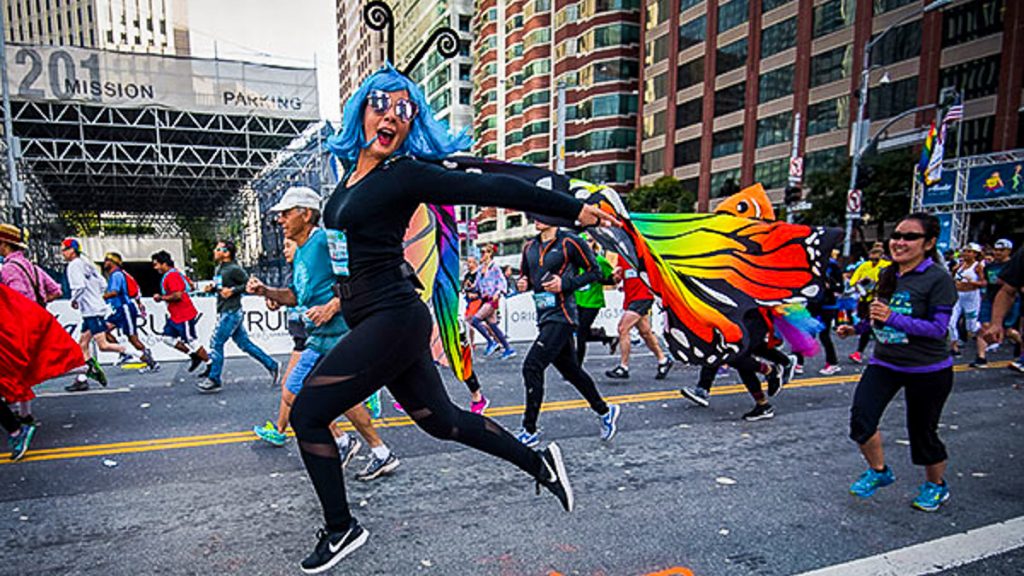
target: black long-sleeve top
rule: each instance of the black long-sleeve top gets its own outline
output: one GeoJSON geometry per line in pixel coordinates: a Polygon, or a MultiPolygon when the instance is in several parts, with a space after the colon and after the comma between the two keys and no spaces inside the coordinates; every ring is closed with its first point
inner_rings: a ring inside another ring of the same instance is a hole
{"type": "Polygon", "coordinates": [[[534,291],[538,326],[551,321],[576,325],[577,319],[577,307],[574,295],[577,289],[588,284],[601,281],[602,276],[600,267],[590,247],[576,235],[560,229],[551,241],[544,242],[539,235],[526,243],[522,257],[521,270],[529,285],[534,291]],[[561,293],[546,293],[542,286],[544,277],[549,273],[561,277],[561,293]]]}
{"type": "Polygon", "coordinates": [[[324,209],[323,216],[326,227],[346,232],[348,248],[350,283],[374,283],[374,290],[342,301],[342,309],[349,324],[353,326],[374,311],[406,305],[419,299],[411,282],[398,279],[375,282],[375,278],[391,279],[404,262],[403,239],[413,214],[421,203],[445,205],[464,204],[505,207],[575,220],[582,208],[581,202],[567,195],[544,190],[512,176],[496,174],[477,174],[445,169],[438,165],[404,157],[383,162],[350,188],[345,180],[339,183],[324,209]]]}

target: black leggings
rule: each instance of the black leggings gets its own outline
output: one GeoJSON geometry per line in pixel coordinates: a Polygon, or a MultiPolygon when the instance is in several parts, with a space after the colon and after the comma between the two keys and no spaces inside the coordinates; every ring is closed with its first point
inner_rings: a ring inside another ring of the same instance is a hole
{"type": "MultiPolygon", "coordinates": [[[[761,364],[750,356],[746,355],[730,362],[729,366],[735,369],[748,392],[756,401],[763,399],[764,394],[759,376],[761,364]]],[[[703,389],[709,393],[715,380],[719,366],[702,365],[699,374],[698,387],[703,389]]]]}
{"type": "Polygon", "coordinates": [[[608,407],[598,391],[593,380],[577,363],[573,342],[573,327],[567,324],[555,322],[548,322],[540,325],[538,338],[531,347],[524,361],[522,370],[527,396],[522,428],[531,433],[535,432],[544,394],[544,372],[549,365],[554,365],[564,378],[572,384],[588,402],[593,410],[600,415],[607,413],[608,407]]]}
{"type": "Polygon", "coordinates": [[[470,376],[464,380],[464,383],[467,387],[470,393],[474,394],[480,390],[481,388],[477,377],[475,371],[470,374],[470,376]]]}
{"type": "Polygon", "coordinates": [[[8,405],[5,400],[0,399],[0,426],[10,434],[16,433],[20,430],[21,424],[20,422],[8,405]]]}
{"type": "Polygon", "coordinates": [[[600,342],[605,344],[609,343],[610,339],[605,332],[604,328],[600,328],[596,330],[592,328],[594,322],[600,312],[600,308],[590,308],[578,307],[578,318],[579,322],[576,331],[576,354],[577,362],[581,367],[585,358],[587,342],[600,342]]]}
{"type": "Polygon", "coordinates": [[[919,465],[933,465],[947,460],[946,448],[938,436],[937,430],[943,407],[952,389],[954,370],[950,367],[933,372],[916,374],[901,372],[877,365],[869,365],[863,373],[854,395],[850,423],[850,437],[859,444],[865,444],[877,431],[879,422],[886,407],[901,388],[905,388],[906,414],[906,424],[910,442],[913,463],[919,465]]]}
{"type": "Polygon", "coordinates": [[[426,305],[416,302],[405,306],[373,313],[357,324],[330,352],[323,356],[308,376],[294,403],[290,420],[297,437],[302,458],[321,504],[327,527],[332,530],[346,530],[351,522],[338,451],[329,427],[336,418],[380,388],[385,386],[419,427],[436,438],[456,441],[511,462],[535,478],[541,471],[542,461],[539,455],[519,442],[501,426],[490,419],[459,409],[449,399],[431,356],[429,345],[432,321],[426,305]]]}

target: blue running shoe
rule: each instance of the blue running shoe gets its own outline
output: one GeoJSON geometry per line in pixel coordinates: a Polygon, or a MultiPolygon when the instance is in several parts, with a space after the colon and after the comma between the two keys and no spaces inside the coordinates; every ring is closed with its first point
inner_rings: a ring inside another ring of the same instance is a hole
{"type": "Polygon", "coordinates": [[[510,347],[503,352],[500,357],[501,360],[511,359],[517,356],[515,349],[510,347]]]}
{"type": "Polygon", "coordinates": [[[279,432],[274,424],[269,421],[262,427],[256,426],[253,427],[253,433],[262,440],[274,446],[280,447],[285,445],[287,436],[283,433],[279,432]]]}
{"type": "Polygon", "coordinates": [[[376,419],[380,418],[382,413],[382,407],[380,399],[381,391],[379,389],[365,401],[365,405],[371,416],[371,418],[376,419]]]}
{"type": "Polygon", "coordinates": [[[895,481],[895,477],[891,469],[887,467],[882,473],[870,468],[863,473],[850,487],[850,493],[863,498],[871,497],[875,492],[877,488],[888,486],[895,481]]]}
{"type": "Polygon", "coordinates": [[[526,446],[531,448],[540,444],[540,432],[539,430],[533,433],[528,432],[524,429],[520,429],[515,435],[517,440],[526,446]]]}
{"type": "Polygon", "coordinates": [[[485,347],[484,356],[487,357],[491,356],[498,348],[498,343],[495,341],[489,341],[485,347]]]}
{"type": "Polygon", "coordinates": [[[620,407],[617,405],[609,405],[609,409],[607,413],[600,416],[601,422],[601,439],[604,441],[609,441],[617,434],[617,423],[620,413],[620,407]]]}
{"type": "Polygon", "coordinates": [[[919,494],[912,502],[912,507],[919,510],[927,512],[933,512],[938,510],[950,497],[948,486],[944,483],[940,485],[929,481],[921,485],[919,489],[919,494]]]}
{"type": "Polygon", "coordinates": [[[18,436],[8,436],[8,443],[11,451],[10,458],[13,462],[22,458],[29,448],[30,443],[34,435],[36,429],[35,425],[22,424],[18,436]]]}

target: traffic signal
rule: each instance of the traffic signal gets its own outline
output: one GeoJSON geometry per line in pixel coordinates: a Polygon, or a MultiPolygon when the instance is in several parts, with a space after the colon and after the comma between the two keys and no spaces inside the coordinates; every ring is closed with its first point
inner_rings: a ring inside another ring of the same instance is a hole
{"type": "Polygon", "coordinates": [[[784,204],[788,206],[798,203],[802,200],[802,190],[800,187],[792,186],[787,186],[784,191],[784,204]]]}

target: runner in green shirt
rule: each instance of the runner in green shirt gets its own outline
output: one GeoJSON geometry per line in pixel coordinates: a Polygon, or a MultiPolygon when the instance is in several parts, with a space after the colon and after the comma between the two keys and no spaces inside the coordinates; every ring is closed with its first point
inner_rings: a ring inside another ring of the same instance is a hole
{"type": "Polygon", "coordinates": [[[582,366],[586,351],[586,343],[591,342],[600,342],[610,347],[610,353],[614,354],[618,344],[618,336],[608,336],[604,328],[591,328],[600,311],[605,305],[604,286],[614,284],[612,277],[613,267],[603,255],[600,245],[584,234],[582,237],[587,240],[595,255],[601,270],[602,279],[601,283],[592,283],[584,286],[577,290],[575,296],[578,309],[577,342],[576,350],[578,363],[582,366]]]}

